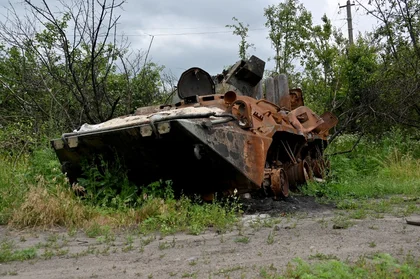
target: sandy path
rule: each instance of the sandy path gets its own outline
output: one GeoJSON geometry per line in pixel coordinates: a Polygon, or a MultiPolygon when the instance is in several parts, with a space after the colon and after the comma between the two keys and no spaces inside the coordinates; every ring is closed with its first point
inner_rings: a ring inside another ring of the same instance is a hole
{"type": "MultiPolygon", "coordinates": [[[[404,258],[408,253],[418,258],[420,254],[420,227],[407,225],[404,219],[386,215],[381,219],[350,220],[354,224],[346,229],[333,229],[337,211],[333,209],[321,206],[308,212],[302,212],[274,219],[265,216],[249,215],[244,216],[242,226],[224,234],[210,231],[198,236],[179,234],[164,237],[135,235],[127,232],[111,237],[87,238],[82,232],[70,236],[65,232],[32,232],[28,231],[18,232],[0,226],[0,241],[13,240],[19,248],[38,246],[38,258],[21,262],[0,263],[0,277],[7,278],[258,278],[262,268],[283,270],[289,261],[296,257],[311,261],[324,256],[336,257],[342,260],[356,260],[363,255],[369,255],[380,252],[388,253],[398,258],[404,258]]],[[[420,216],[410,216],[419,220],[420,216]]]]}

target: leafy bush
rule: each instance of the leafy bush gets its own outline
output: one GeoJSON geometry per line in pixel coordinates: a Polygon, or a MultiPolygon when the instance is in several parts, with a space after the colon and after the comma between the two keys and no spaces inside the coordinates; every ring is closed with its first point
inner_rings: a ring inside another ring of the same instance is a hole
{"type": "Polygon", "coordinates": [[[47,185],[54,185],[57,180],[64,182],[66,179],[65,175],[61,171],[61,166],[54,152],[51,148],[41,148],[34,150],[28,159],[28,168],[25,174],[25,178],[27,183],[32,184],[36,184],[40,178],[44,179],[44,183],[47,185]]]}
{"type": "Polygon", "coordinates": [[[31,122],[27,121],[20,121],[11,123],[9,125],[3,126],[0,125],[0,155],[4,157],[15,158],[26,154],[35,147],[37,140],[37,135],[33,132],[33,128],[31,122]]]}
{"type": "Polygon", "coordinates": [[[78,183],[84,188],[86,196],[86,200],[90,202],[91,204],[106,207],[123,208],[137,205],[138,193],[138,188],[133,183],[128,180],[126,169],[122,163],[117,159],[112,165],[103,159],[99,157],[99,164],[93,163],[89,164],[85,162],[82,165],[82,170],[85,178],[79,178],[78,183]]]}

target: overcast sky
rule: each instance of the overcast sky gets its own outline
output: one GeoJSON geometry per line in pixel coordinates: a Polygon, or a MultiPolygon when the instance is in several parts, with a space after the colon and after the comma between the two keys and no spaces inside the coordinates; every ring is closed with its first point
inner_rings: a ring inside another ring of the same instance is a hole
{"type": "MultiPolygon", "coordinates": [[[[233,24],[232,17],[236,17],[242,22],[249,24],[249,41],[255,45],[255,49],[249,52],[266,61],[274,53],[267,37],[268,33],[265,27],[264,9],[270,5],[279,3],[279,1],[269,0],[134,0],[128,0],[118,12],[121,16],[119,23],[119,33],[127,35],[133,49],[147,50],[153,35],[154,37],[149,56],[155,62],[166,67],[166,71],[171,71],[177,79],[183,71],[194,66],[200,67],[213,75],[221,72],[224,67],[232,64],[238,60],[238,49],[239,37],[232,35],[231,30],[225,27],[226,24],[233,24]]],[[[331,19],[334,26],[342,30],[347,37],[346,9],[339,9],[339,4],[344,5],[346,0],[301,0],[307,10],[311,12],[315,23],[320,23],[321,16],[325,13],[331,19]]],[[[352,7],[354,33],[369,31],[375,23],[358,5],[352,7]]],[[[0,6],[7,6],[9,1],[20,10],[21,0],[0,0],[0,6]]],[[[274,67],[273,63],[267,61],[266,70],[274,67]]],[[[53,5],[57,5],[57,0],[47,0],[53,5]]],[[[361,0],[362,3],[368,0],[361,0]]]]}

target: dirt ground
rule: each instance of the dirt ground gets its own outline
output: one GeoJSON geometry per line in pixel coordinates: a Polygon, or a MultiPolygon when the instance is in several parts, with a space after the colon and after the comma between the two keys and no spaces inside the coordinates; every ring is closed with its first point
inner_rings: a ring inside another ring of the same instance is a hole
{"type": "MultiPolygon", "coordinates": [[[[360,257],[381,253],[387,253],[401,259],[409,255],[420,258],[420,226],[408,225],[404,218],[385,214],[379,218],[370,217],[360,220],[346,218],[344,213],[329,205],[319,205],[312,198],[302,197],[285,201],[257,200],[249,201],[246,206],[246,213],[237,227],[231,231],[223,233],[209,229],[206,233],[196,236],[183,233],[162,237],[157,234],[147,236],[124,232],[89,239],[84,232],[69,232],[59,229],[45,232],[25,230],[19,231],[0,226],[0,241],[13,241],[19,249],[37,246],[38,256],[31,260],[0,263],[0,278],[260,278],[263,270],[282,272],[289,262],[298,257],[310,262],[328,258],[355,261],[360,257]]],[[[406,219],[419,220],[420,216],[412,215],[406,219]]]]}

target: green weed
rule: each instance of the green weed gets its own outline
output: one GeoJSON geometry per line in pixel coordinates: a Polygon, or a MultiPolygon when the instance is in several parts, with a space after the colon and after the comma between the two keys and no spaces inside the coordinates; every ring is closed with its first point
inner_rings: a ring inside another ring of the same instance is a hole
{"type": "Polygon", "coordinates": [[[225,204],[215,201],[211,203],[198,203],[186,197],[182,197],[181,199],[177,200],[172,199],[166,200],[154,198],[147,200],[145,204],[146,208],[151,208],[148,212],[148,217],[139,225],[140,229],[143,233],[149,233],[157,230],[164,234],[170,234],[179,231],[186,231],[194,235],[201,233],[210,226],[222,232],[232,227],[237,220],[237,205],[225,204]]]}
{"type": "Polygon", "coordinates": [[[112,165],[102,158],[98,158],[99,163],[93,162],[89,163],[85,161],[82,164],[82,170],[84,177],[78,179],[78,182],[85,192],[87,200],[94,205],[98,205],[103,207],[124,208],[137,205],[138,189],[133,183],[129,181],[126,173],[127,169],[117,156],[112,165]]]}
{"type": "Polygon", "coordinates": [[[158,246],[159,250],[166,250],[164,249],[174,248],[176,243],[175,240],[174,238],[172,242],[168,242],[166,241],[164,242],[160,242],[158,246]]]}
{"type": "Polygon", "coordinates": [[[273,244],[275,240],[274,238],[275,234],[273,231],[270,231],[269,235],[268,235],[266,243],[269,245],[273,244]]]}
{"type": "Polygon", "coordinates": [[[228,275],[233,272],[244,269],[244,267],[237,265],[239,266],[228,267],[220,269],[213,273],[213,275],[218,276],[228,276],[224,278],[231,278],[228,275]]]}
{"type": "Polygon", "coordinates": [[[141,239],[141,245],[144,246],[148,245],[149,244],[156,239],[156,236],[154,235],[152,235],[141,239]]]}
{"type": "Polygon", "coordinates": [[[110,234],[110,227],[108,226],[101,226],[101,225],[97,223],[94,223],[88,227],[85,232],[88,237],[91,238],[95,238],[99,236],[105,236],[109,234],[110,234]]]}
{"type": "Polygon", "coordinates": [[[290,278],[379,278],[416,278],[420,271],[420,267],[419,263],[400,263],[389,255],[387,254],[379,254],[370,259],[364,258],[362,257],[357,263],[352,265],[347,263],[336,260],[330,260],[319,263],[309,264],[300,259],[295,259],[292,263],[288,265],[285,277],[290,278]]]}
{"type": "Polygon", "coordinates": [[[191,273],[186,273],[182,274],[181,278],[197,278],[197,276],[198,272],[193,272],[191,273]]]}
{"type": "Polygon", "coordinates": [[[367,213],[366,210],[362,209],[357,209],[359,210],[355,210],[351,212],[350,212],[348,216],[352,219],[365,219],[367,217],[367,213]]]}
{"type": "Polygon", "coordinates": [[[249,237],[245,237],[245,236],[243,237],[239,237],[235,238],[234,242],[235,241],[237,243],[241,243],[248,244],[250,242],[250,238],[249,237]]]}
{"type": "Polygon", "coordinates": [[[333,224],[333,228],[336,229],[346,229],[352,226],[353,224],[353,222],[347,216],[343,216],[337,215],[339,216],[335,216],[332,220],[333,224]]]}
{"type": "Polygon", "coordinates": [[[13,242],[7,241],[3,241],[1,242],[0,243],[0,263],[4,262],[17,261],[22,261],[32,259],[36,257],[37,255],[37,249],[34,247],[23,249],[15,249],[13,242]]]}
{"type": "Polygon", "coordinates": [[[309,256],[309,259],[324,260],[322,261],[329,260],[339,260],[337,256],[331,254],[327,254],[319,253],[319,252],[317,253],[309,256]]]}
{"type": "Polygon", "coordinates": [[[259,278],[269,279],[292,278],[321,278],[330,279],[340,278],[344,279],[357,278],[370,278],[375,279],[390,278],[417,278],[420,273],[420,262],[414,260],[408,256],[404,261],[400,262],[388,254],[381,253],[370,257],[362,256],[354,263],[339,260],[324,254],[316,255],[312,258],[320,260],[313,263],[309,263],[299,258],[295,258],[293,261],[289,262],[285,271],[280,273],[277,270],[270,267],[263,267],[260,269],[259,278]]]}

